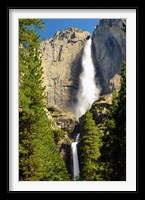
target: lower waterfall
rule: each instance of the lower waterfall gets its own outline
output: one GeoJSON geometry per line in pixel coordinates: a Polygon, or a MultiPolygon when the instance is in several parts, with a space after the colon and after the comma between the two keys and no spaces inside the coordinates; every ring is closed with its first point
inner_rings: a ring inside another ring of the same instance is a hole
{"type": "Polygon", "coordinates": [[[75,143],[74,141],[71,145],[72,150],[73,164],[73,180],[76,181],[78,176],[79,176],[79,171],[80,173],[79,166],[78,156],[77,145],[80,137],[80,133],[78,133],[77,137],[76,135],[75,143]]]}

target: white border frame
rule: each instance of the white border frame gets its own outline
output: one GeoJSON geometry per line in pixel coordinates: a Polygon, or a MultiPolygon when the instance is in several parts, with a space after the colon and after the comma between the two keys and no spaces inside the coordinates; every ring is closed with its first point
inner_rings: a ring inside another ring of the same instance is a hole
{"type": "Polygon", "coordinates": [[[136,191],[136,9],[9,9],[9,92],[9,150],[9,191],[136,191]],[[19,181],[18,173],[19,153],[18,144],[19,146],[18,137],[18,129],[19,131],[18,122],[18,57],[18,22],[19,18],[77,18],[100,18],[126,18],[127,22],[126,37],[127,35],[126,46],[127,81],[127,147],[127,177],[126,181],[97,181],[99,182],[91,181],[25,181],[19,181]]]}

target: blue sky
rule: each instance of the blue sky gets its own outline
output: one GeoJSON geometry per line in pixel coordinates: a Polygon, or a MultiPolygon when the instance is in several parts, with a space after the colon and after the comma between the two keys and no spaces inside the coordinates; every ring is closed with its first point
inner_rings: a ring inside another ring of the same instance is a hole
{"type": "Polygon", "coordinates": [[[42,40],[50,38],[54,36],[54,35],[57,31],[65,29],[71,27],[79,28],[85,31],[89,31],[91,33],[93,32],[94,28],[99,22],[101,20],[97,19],[47,19],[43,20],[45,23],[45,31],[38,30],[37,32],[40,36],[41,41],[42,40]]]}

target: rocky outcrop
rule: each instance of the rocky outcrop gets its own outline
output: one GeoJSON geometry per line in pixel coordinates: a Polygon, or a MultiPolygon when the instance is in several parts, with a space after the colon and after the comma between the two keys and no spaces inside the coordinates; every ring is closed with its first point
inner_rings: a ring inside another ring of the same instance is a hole
{"type": "Polygon", "coordinates": [[[94,102],[90,110],[90,111],[93,115],[93,119],[95,120],[96,124],[97,125],[102,123],[104,119],[106,119],[108,116],[108,111],[110,107],[112,104],[112,96],[113,98],[112,94],[110,94],[102,96],[94,102]]]}
{"type": "MultiPolygon", "coordinates": [[[[103,126],[102,126],[104,122],[104,120],[108,119],[108,112],[110,108],[110,107],[112,104],[113,95],[111,92],[110,94],[101,96],[95,101],[94,102],[91,107],[89,111],[93,114],[93,118],[95,122],[95,123],[100,129],[101,131],[103,128],[103,126]]],[[[83,115],[79,118],[80,125],[79,129],[81,130],[83,126],[83,123],[85,114],[83,115]]]]}
{"type": "Polygon", "coordinates": [[[61,129],[66,132],[68,136],[72,133],[75,128],[76,125],[78,125],[78,121],[72,113],[59,109],[53,106],[48,106],[47,109],[47,113],[48,119],[52,122],[51,125],[52,123],[52,128],[55,129],[61,129]]]}
{"type": "Polygon", "coordinates": [[[67,169],[70,175],[71,174],[72,176],[72,170],[73,172],[72,167],[72,161],[71,148],[71,144],[70,140],[66,140],[64,139],[60,141],[58,141],[57,145],[57,149],[61,157],[64,161],[66,165],[67,169]]]}
{"type": "Polygon", "coordinates": [[[86,41],[89,37],[90,33],[81,30],[76,28],[69,28],[62,31],[58,31],[53,38],[46,40],[41,42],[40,46],[40,50],[42,59],[42,64],[44,72],[44,86],[46,87],[47,103],[58,107],[59,108],[64,108],[69,111],[73,112],[73,106],[76,101],[76,96],[79,86],[79,77],[81,70],[81,58],[83,49],[85,45],[86,41]]]}
{"type": "Polygon", "coordinates": [[[70,174],[72,174],[72,162],[71,147],[71,143],[75,140],[73,139],[75,136],[76,128],[79,124],[78,122],[72,113],[62,110],[50,105],[48,105],[46,110],[45,110],[50,123],[53,130],[54,135],[54,139],[56,143],[57,150],[62,158],[66,164],[67,169],[70,174]]]}
{"type": "Polygon", "coordinates": [[[122,19],[102,19],[101,21],[100,19],[100,24],[95,27],[92,38],[92,56],[96,71],[96,83],[99,84],[102,89],[101,94],[102,95],[107,94],[111,92],[115,89],[119,90],[119,80],[120,80],[119,76],[121,71],[122,65],[122,61],[127,59],[126,58],[126,21],[122,19]]]}
{"type": "Polygon", "coordinates": [[[115,75],[109,82],[109,90],[111,91],[115,91],[113,90],[119,91],[121,87],[121,85],[120,80],[121,76],[117,74],[115,74],[115,75]]]}

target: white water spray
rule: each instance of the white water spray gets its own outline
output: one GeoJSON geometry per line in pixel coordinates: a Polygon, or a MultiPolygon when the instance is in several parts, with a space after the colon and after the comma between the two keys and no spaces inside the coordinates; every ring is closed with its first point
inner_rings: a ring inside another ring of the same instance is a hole
{"type": "Polygon", "coordinates": [[[74,141],[71,145],[72,150],[73,162],[73,179],[74,181],[78,179],[77,178],[79,175],[80,170],[79,169],[79,163],[78,159],[77,146],[79,139],[80,135],[78,132],[77,138],[76,136],[75,143],[74,141]]]}
{"type": "Polygon", "coordinates": [[[85,114],[86,110],[91,108],[92,105],[95,100],[96,99],[98,98],[100,91],[99,87],[98,89],[95,83],[95,71],[92,59],[91,52],[91,45],[92,41],[90,38],[86,43],[83,54],[82,59],[82,71],[80,75],[80,85],[79,90],[77,96],[78,102],[76,105],[76,117],[78,118],[84,114],[85,114]]]}

